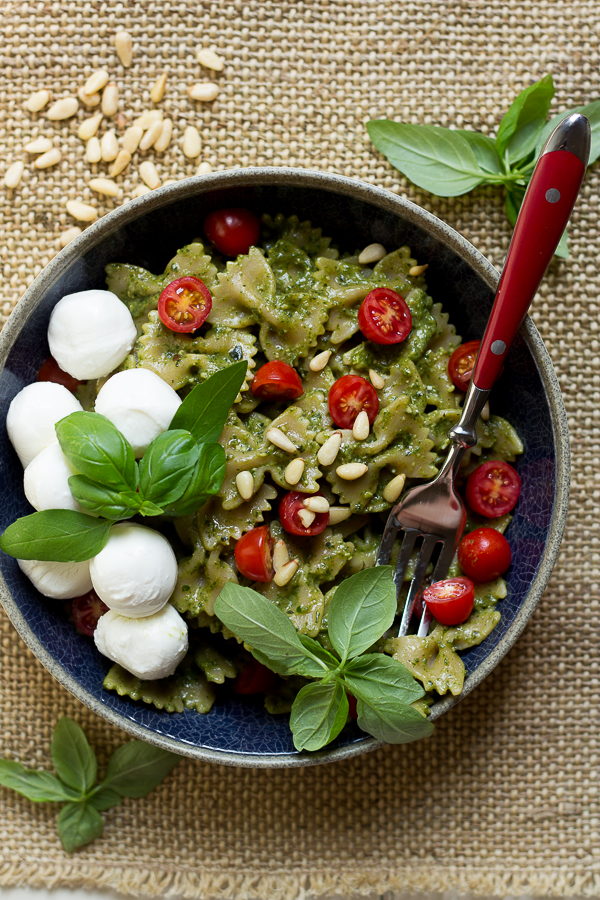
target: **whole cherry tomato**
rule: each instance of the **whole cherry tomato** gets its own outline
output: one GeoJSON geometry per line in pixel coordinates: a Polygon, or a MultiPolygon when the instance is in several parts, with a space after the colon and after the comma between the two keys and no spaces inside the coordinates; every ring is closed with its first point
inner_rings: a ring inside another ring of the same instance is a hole
{"type": "Polygon", "coordinates": [[[469,507],[476,513],[491,518],[504,515],[511,511],[515,505],[521,492],[521,480],[515,469],[509,464],[503,461],[489,461],[481,464],[470,474],[467,480],[465,496],[469,507]]]}
{"type": "Polygon", "coordinates": [[[99,618],[109,610],[93,589],[84,595],[77,597],[72,600],[72,613],[77,630],[82,634],[92,637],[96,629],[99,618]]]}
{"type": "Polygon", "coordinates": [[[450,358],[448,365],[448,370],[449,376],[455,385],[461,390],[466,391],[470,382],[481,341],[475,340],[461,345],[455,350],[450,358]]]}
{"type": "Polygon", "coordinates": [[[274,400],[294,400],[299,398],[304,392],[301,380],[297,372],[288,364],[282,361],[272,361],[260,367],[253,379],[250,388],[253,395],[261,399],[274,400]]]}
{"type": "Polygon", "coordinates": [[[310,496],[323,496],[321,493],[309,495],[298,491],[287,493],[283,498],[279,507],[279,518],[284,529],[289,533],[300,536],[313,536],[322,532],[327,526],[329,522],[329,512],[323,513],[316,513],[312,523],[309,527],[304,526],[298,514],[302,509],[306,509],[303,504],[305,499],[310,496]]]}
{"type": "Polygon", "coordinates": [[[360,411],[365,410],[372,425],[379,411],[379,398],[374,388],[366,379],[356,375],[345,375],[335,381],[329,391],[328,400],[329,412],[336,425],[342,428],[351,429],[360,411]]]}
{"type": "Polygon", "coordinates": [[[247,532],[239,539],[235,545],[234,553],[237,567],[241,574],[254,581],[261,582],[270,582],[274,574],[272,559],[273,551],[273,541],[267,525],[256,527],[247,532]]]}
{"type": "Polygon", "coordinates": [[[358,716],[357,709],[357,701],[355,697],[351,693],[346,692],[349,705],[349,717],[356,720],[358,716]]]}
{"type": "Polygon", "coordinates": [[[235,257],[239,255],[248,253],[250,247],[257,244],[260,236],[260,222],[256,215],[246,208],[228,208],[214,211],[207,216],[203,224],[205,234],[218,251],[227,256],[235,257]]]}
{"type": "Polygon", "coordinates": [[[277,675],[267,667],[256,660],[253,659],[245,665],[234,681],[232,686],[235,693],[244,695],[248,695],[268,692],[274,689],[278,680],[277,675]]]}
{"type": "Polygon", "coordinates": [[[366,296],[360,307],[358,315],[358,324],[361,331],[366,338],[375,343],[385,345],[396,344],[406,339],[412,329],[412,317],[409,308],[401,295],[388,288],[381,287],[373,290],[366,296]]]}
{"type": "Polygon", "coordinates": [[[62,385],[70,391],[74,393],[82,382],[76,379],[60,368],[54,357],[49,356],[40,367],[36,376],[36,381],[47,381],[57,383],[62,385]]]}
{"type": "Polygon", "coordinates": [[[209,290],[200,279],[190,276],[185,276],[170,283],[161,293],[158,302],[158,313],[163,324],[172,331],[180,333],[191,333],[201,326],[211,311],[212,305],[212,298],[209,290]]]}
{"type": "Polygon", "coordinates": [[[461,576],[434,583],[425,589],[423,593],[423,599],[431,613],[440,624],[449,626],[463,623],[470,616],[474,603],[474,585],[471,579],[461,576]]]}
{"type": "Polygon", "coordinates": [[[495,580],[507,570],[511,562],[511,552],[509,543],[504,536],[494,529],[489,527],[483,527],[470,532],[462,538],[458,548],[458,561],[461,568],[469,578],[477,582],[485,582],[495,580]]]}

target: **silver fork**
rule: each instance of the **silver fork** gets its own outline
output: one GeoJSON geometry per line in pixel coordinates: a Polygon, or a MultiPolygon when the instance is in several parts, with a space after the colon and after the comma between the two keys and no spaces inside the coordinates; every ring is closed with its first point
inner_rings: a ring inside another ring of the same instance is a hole
{"type": "MultiPolygon", "coordinates": [[[[422,543],[400,622],[399,637],[407,633],[417,597],[438,544],[442,544],[432,574],[432,583],[445,579],[466,522],[465,507],[454,486],[465,450],[477,443],[476,424],[492,388],[502,369],[509,349],[557,247],[580,189],[589,156],[591,136],[589,122],[585,116],[572,114],[561,121],[542,149],[521,207],[492,309],[481,344],[459,422],[448,432],[452,443],[440,473],[432,482],[412,488],[390,511],[379,550],[377,565],[389,564],[399,530],[404,532],[394,577],[399,598],[409,561],[419,539],[422,543]]],[[[431,617],[425,605],[418,631],[419,636],[427,636],[431,617]]]]}

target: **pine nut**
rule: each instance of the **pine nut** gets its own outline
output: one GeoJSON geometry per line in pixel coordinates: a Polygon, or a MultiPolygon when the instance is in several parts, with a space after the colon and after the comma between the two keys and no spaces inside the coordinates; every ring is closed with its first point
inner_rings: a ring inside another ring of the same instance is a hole
{"type": "Polygon", "coordinates": [[[96,163],[101,160],[102,156],[100,141],[97,136],[93,136],[87,141],[85,154],[88,162],[92,163],[96,163]]]}
{"type": "Polygon", "coordinates": [[[162,132],[163,126],[163,121],[157,121],[147,130],[140,141],[139,148],[140,150],[145,151],[151,148],[162,132]]]}
{"type": "Polygon", "coordinates": [[[86,107],[91,108],[97,107],[101,101],[101,95],[98,93],[91,95],[87,95],[84,91],[82,86],[77,89],[77,95],[79,99],[86,107]]]}
{"type": "Polygon", "coordinates": [[[119,188],[117,184],[110,179],[102,178],[96,178],[89,181],[88,185],[92,190],[105,196],[114,197],[118,196],[119,192],[119,188]]]}
{"type": "Polygon", "coordinates": [[[333,433],[321,447],[317,454],[317,459],[320,464],[324,466],[330,465],[335,461],[341,445],[342,439],[341,432],[338,431],[333,433]]]}
{"type": "Polygon", "coordinates": [[[129,126],[123,135],[122,140],[122,144],[124,149],[132,155],[138,148],[139,144],[144,132],[142,128],[138,126],[129,126]]]}
{"type": "Polygon", "coordinates": [[[39,112],[49,101],[51,96],[49,91],[45,89],[41,89],[31,94],[24,105],[27,110],[31,112],[39,112]]]}
{"type": "Polygon", "coordinates": [[[92,73],[85,82],[83,89],[86,94],[91,95],[96,93],[101,90],[108,82],[109,78],[109,74],[106,70],[100,69],[92,73]]]}
{"type": "Polygon", "coordinates": [[[102,161],[109,162],[115,160],[119,152],[119,147],[115,131],[112,130],[105,133],[100,141],[102,157],[102,161]]]}
{"type": "Polygon", "coordinates": [[[169,185],[178,183],[179,180],[182,180],[180,179],[169,179],[165,181],[163,181],[161,187],[163,187],[169,185]]]}
{"type": "Polygon", "coordinates": [[[329,514],[329,525],[334,525],[338,524],[347,519],[351,516],[351,511],[349,507],[330,507],[329,514]]]}
{"type": "Polygon", "coordinates": [[[379,390],[385,386],[385,382],[383,378],[376,372],[372,368],[369,371],[369,377],[373,386],[374,387],[379,390]]]}
{"type": "Polygon", "coordinates": [[[377,262],[386,256],[386,249],[381,243],[372,243],[363,249],[358,258],[358,262],[361,264],[369,264],[377,262]]]}
{"type": "Polygon", "coordinates": [[[23,148],[27,153],[36,154],[44,153],[51,149],[53,145],[50,139],[41,136],[26,144],[23,148]]]}
{"type": "Polygon", "coordinates": [[[117,54],[121,63],[125,67],[130,67],[132,60],[132,40],[131,36],[128,32],[122,31],[115,34],[115,45],[117,54]]]}
{"type": "Polygon", "coordinates": [[[368,470],[368,465],[361,463],[351,463],[338,466],[335,473],[341,478],[345,480],[355,480],[363,476],[368,470]]]}
{"type": "Polygon", "coordinates": [[[190,87],[188,91],[189,97],[194,100],[209,102],[214,100],[217,96],[219,92],[219,87],[217,84],[210,82],[205,82],[203,83],[198,83],[190,87]]]}
{"type": "Polygon", "coordinates": [[[248,471],[241,471],[236,476],[236,486],[241,497],[246,501],[251,499],[255,490],[254,479],[252,473],[248,471]]]}
{"type": "Polygon", "coordinates": [[[490,410],[489,401],[486,401],[486,402],[480,413],[481,419],[484,421],[488,421],[490,416],[490,410]]]}
{"type": "Polygon", "coordinates": [[[70,200],[66,202],[66,208],[69,214],[79,221],[90,222],[94,221],[98,215],[97,210],[93,207],[80,201],[74,200],[70,200]]]}
{"type": "Polygon", "coordinates": [[[4,177],[4,183],[7,188],[12,189],[16,188],[20,184],[24,169],[24,163],[21,161],[17,161],[10,166],[6,171],[4,177]]]}
{"type": "Polygon", "coordinates": [[[195,159],[200,155],[201,145],[200,135],[197,129],[193,126],[188,126],[185,130],[182,148],[185,156],[191,159],[195,159]]]}
{"type": "Polygon", "coordinates": [[[279,448],[289,453],[297,453],[298,449],[286,435],[278,428],[270,428],[266,433],[266,439],[279,448]]]}
{"type": "Polygon", "coordinates": [[[59,163],[62,158],[62,152],[57,148],[52,148],[47,152],[37,157],[34,163],[34,166],[39,169],[49,168],[59,163]]]}
{"type": "Polygon", "coordinates": [[[113,178],[120,174],[129,164],[131,160],[131,153],[125,149],[119,150],[119,152],[113,164],[109,170],[109,175],[113,178]]]}
{"type": "Polygon", "coordinates": [[[163,72],[156,81],[150,92],[150,97],[153,103],[157,103],[161,101],[164,96],[167,78],[167,72],[163,72]]]}
{"type": "Polygon", "coordinates": [[[369,436],[370,426],[368,415],[365,410],[361,410],[355,420],[352,429],[353,438],[358,441],[363,441],[369,436]]]}
{"type": "Polygon", "coordinates": [[[125,116],[123,112],[119,111],[117,115],[116,123],[118,130],[123,130],[127,125],[127,116],[125,116]]]}
{"type": "Polygon", "coordinates": [[[166,118],[162,123],[162,129],[160,134],[154,144],[155,151],[160,152],[164,152],[168,147],[171,140],[173,128],[173,124],[171,118],[166,118]]]}
{"type": "Polygon", "coordinates": [[[316,513],[328,513],[330,508],[328,501],[325,497],[309,496],[303,502],[303,506],[310,511],[316,513]]]}
{"type": "Polygon", "coordinates": [[[285,473],[285,479],[289,485],[296,485],[301,479],[305,466],[305,461],[301,457],[291,461],[286,468],[285,473]]]}
{"type": "Polygon", "coordinates": [[[82,229],[77,226],[73,226],[62,233],[59,237],[59,241],[62,248],[63,248],[82,232],[82,229]]]}
{"type": "Polygon", "coordinates": [[[78,100],[72,97],[66,97],[58,100],[51,106],[46,115],[49,120],[56,121],[64,120],[75,115],[78,109],[78,100]]]}
{"type": "Polygon", "coordinates": [[[134,197],[139,197],[147,193],[151,192],[150,188],[143,184],[140,184],[134,189],[133,194],[134,197]]]}
{"type": "Polygon", "coordinates": [[[309,366],[310,370],[314,372],[318,372],[325,368],[328,363],[332,353],[330,350],[326,350],[319,353],[310,361],[309,366]]]}
{"type": "Polygon", "coordinates": [[[289,561],[289,555],[287,547],[284,541],[280,539],[275,544],[273,552],[273,567],[276,573],[289,561]]]}
{"type": "Polygon", "coordinates": [[[387,502],[392,503],[398,499],[403,490],[406,478],[404,474],[400,474],[391,479],[385,487],[383,491],[383,497],[387,502]]]}
{"type": "Polygon", "coordinates": [[[96,135],[98,128],[103,117],[101,113],[95,115],[84,120],[79,126],[77,132],[78,139],[79,138],[86,141],[90,138],[96,135]]]}
{"type": "Polygon", "coordinates": [[[412,277],[417,277],[423,274],[428,268],[428,264],[423,265],[418,265],[411,267],[408,274],[412,277]]]}
{"type": "Polygon", "coordinates": [[[132,125],[140,127],[145,131],[156,121],[161,121],[163,117],[163,112],[159,109],[150,109],[152,110],[147,110],[138,117],[132,122],[132,125]]]}
{"type": "Polygon", "coordinates": [[[114,83],[109,83],[104,89],[102,95],[101,108],[104,115],[111,118],[118,110],[119,96],[118,86],[114,83]]]}
{"type": "Polygon", "coordinates": [[[201,163],[198,167],[196,174],[201,175],[208,174],[212,172],[212,165],[206,161],[201,163]]]}
{"type": "Polygon", "coordinates": [[[160,178],[153,162],[146,160],[139,167],[139,172],[142,179],[147,186],[152,190],[160,185],[160,178]]]}
{"type": "Polygon", "coordinates": [[[209,49],[199,49],[197,52],[197,59],[199,63],[205,67],[213,70],[219,72],[223,71],[224,67],[224,60],[213,51],[209,49]]]}
{"type": "Polygon", "coordinates": [[[279,586],[285,586],[295,575],[299,567],[299,559],[294,559],[284,564],[276,573],[273,580],[279,586]]]}
{"type": "Polygon", "coordinates": [[[305,528],[309,528],[313,523],[316,517],[316,513],[305,509],[300,509],[297,514],[302,523],[305,528]]]}

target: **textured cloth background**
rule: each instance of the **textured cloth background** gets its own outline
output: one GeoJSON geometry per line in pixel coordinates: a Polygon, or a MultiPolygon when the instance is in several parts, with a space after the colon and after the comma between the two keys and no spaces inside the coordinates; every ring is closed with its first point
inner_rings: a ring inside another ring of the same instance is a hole
{"type": "MultiPolygon", "coordinates": [[[[56,808],[32,803],[0,788],[0,885],[109,886],[127,892],[273,900],[303,896],[453,888],[491,894],[600,894],[598,768],[600,485],[598,440],[600,371],[597,300],[599,292],[598,166],[589,173],[571,225],[571,260],[553,264],[532,310],[559,374],[569,417],[573,451],[573,484],[570,516],[562,553],[547,594],[518,644],[483,685],[438,723],[432,740],[416,745],[386,748],[364,757],[324,767],[272,771],[226,768],[185,759],[156,793],[105,813],[105,837],[70,857],[61,850],[55,826],[56,808]]],[[[31,90],[49,86],[55,97],[72,94],[93,70],[105,66],[121,89],[121,110],[131,119],[149,106],[149,89],[165,66],[170,74],[162,107],[175,123],[174,142],[156,162],[162,180],[192,175],[201,160],[214,167],[279,164],[327,169],[371,181],[413,199],[457,228],[497,265],[501,265],[510,237],[500,192],[488,188],[448,202],[415,190],[370,147],[363,124],[368,118],[390,116],[417,123],[455,124],[493,133],[515,93],[551,70],[558,90],[552,112],[600,98],[598,0],[503,2],[499,0],[283,0],[93,0],[6,2],[2,6],[0,167],[25,156],[21,146],[38,133],[54,137],[64,156],[59,166],[39,172],[29,162],[19,188],[2,196],[0,243],[3,249],[2,314],[5,319],[23,291],[58,248],[58,235],[73,224],[64,201],[79,198],[105,211],[130,196],[139,179],[136,165],[118,179],[124,193],[119,201],[99,201],[85,185],[97,167],[87,165],[75,127],[89,112],[55,125],[22,107],[31,90]],[[226,61],[218,100],[208,105],[188,100],[187,86],[211,76],[194,59],[199,45],[214,46],[226,61]],[[113,35],[124,27],[134,36],[134,65],[124,70],[114,52],[113,35]],[[180,151],[185,125],[197,124],[204,142],[199,160],[191,163],[180,151]]],[[[59,686],[25,648],[2,613],[0,622],[2,650],[0,755],[48,768],[51,730],[61,713],[80,721],[102,760],[127,737],[90,713],[59,686]]]]}

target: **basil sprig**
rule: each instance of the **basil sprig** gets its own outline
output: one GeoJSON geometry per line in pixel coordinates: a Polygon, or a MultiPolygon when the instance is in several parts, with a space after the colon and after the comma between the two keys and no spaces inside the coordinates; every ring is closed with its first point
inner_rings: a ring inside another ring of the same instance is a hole
{"type": "Polygon", "coordinates": [[[365,570],[345,580],[335,591],[328,609],[328,635],[336,655],[326,650],[314,639],[298,634],[286,614],[275,605],[252,589],[228,583],[215,601],[214,611],[223,624],[245,643],[255,658],[280,675],[301,675],[315,680],[300,690],[293,703],[289,722],[297,750],[318,750],[333,740],[347,722],[349,693],[357,699],[358,726],[378,739],[391,743],[403,743],[429,736],[433,730],[432,724],[410,704],[424,697],[424,690],[399,661],[380,653],[366,653],[391,626],[396,614],[396,591],[390,566],[365,570]]]}
{"type": "Polygon", "coordinates": [[[64,716],[59,719],[52,737],[51,754],[57,775],[44,770],[32,770],[15,761],[0,759],[0,784],[13,790],[35,802],[61,802],[65,804],[59,813],[57,821],[59,836],[65,851],[71,852],[103,835],[104,824],[99,812],[120,804],[122,797],[139,798],[155,789],[181,760],[180,756],[140,741],[133,741],[119,747],[111,757],[104,780],[97,785],[97,758],[80,726],[68,717],[64,716]]]}
{"type": "MultiPolygon", "coordinates": [[[[422,126],[388,120],[373,120],[367,123],[367,131],[376,148],[384,154],[392,165],[418,186],[438,196],[459,196],[481,185],[503,186],[506,191],[505,211],[510,223],[514,225],[539,153],[550,134],[564,117],[574,112],[580,112],[589,118],[592,134],[590,165],[600,157],[600,100],[561,113],[546,121],[555,91],[551,74],[547,74],[538,82],[528,87],[518,95],[501,121],[495,139],[479,133],[430,125],[422,126]]],[[[568,258],[567,234],[566,229],[555,253],[559,257],[568,258]]]]}

